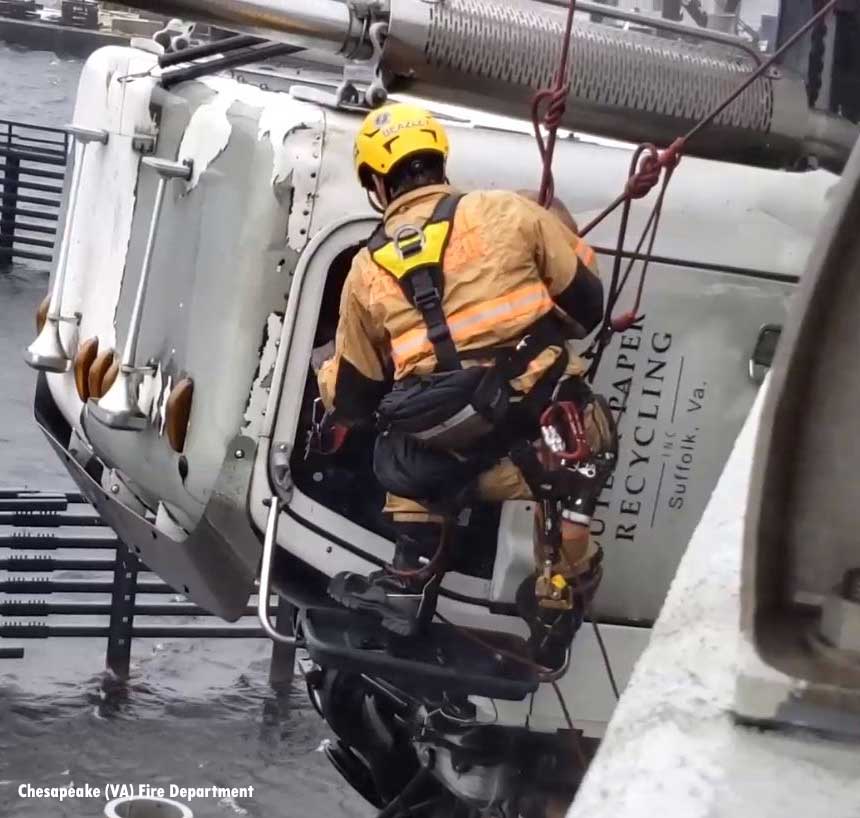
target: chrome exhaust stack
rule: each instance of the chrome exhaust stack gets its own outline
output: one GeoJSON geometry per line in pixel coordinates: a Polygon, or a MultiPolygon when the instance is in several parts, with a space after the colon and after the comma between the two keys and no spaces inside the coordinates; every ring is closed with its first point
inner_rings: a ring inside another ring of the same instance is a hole
{"type": "MultiPolygon", "coordinates": [[[[552,85],[564,34],[565,10],[550,2],[524,0],[242,0],[233,3],[226,0],[136,0],[129,5],[163,14],[174,14],[273,39],[332,52],[372,70],[373,76],[386,78],[388,91],[400,91],[513,117],[526,118],[534,91],[552,85]],[[371,41],[375,26],[388,27],[381,54],[371,41]]],[[[756,65],[756,54],[736,43],[689,43],[577,20],[574,30],[570,76],[571,90],[562,127],[635,143],[646,141],[668,146],[736,89],[756,65]]],[[[857,128],[840,119],[809,108],[803,77],[781,67],[758,80],[686,146],[686,152],[708,158],[766,166],[797,167],[809,157],[836,171],[842,168],[857,136],[857,128]]]]}
{"type": "MultiPolygon", "coordinates": [[[[446,101],[510,116],[526,117],[535,89],[552,87],[559,60],[567,11],[546,3],[517,0],[446,0],[431,5],[417,0],[391,0],[389,30],[383,57],[386,69],[401,79],[398,87],[419,95],[437,97],[444,88],[446,101]]],[[[757,65],[756,56],[731,44],[690,43],[578,20],[574,25],[569,79],[571,87],[562,127],[635,143],[646,141],[665,146],[688,130],[727,97],[757,65]]],[[[792,167],[811,154],[824,166],[842,168],[859,133],[854,125],[809,108],[803,78],[780,68],[757,81],[685,147],[686,152],[703,157],[758,165],[792,167]]]]}

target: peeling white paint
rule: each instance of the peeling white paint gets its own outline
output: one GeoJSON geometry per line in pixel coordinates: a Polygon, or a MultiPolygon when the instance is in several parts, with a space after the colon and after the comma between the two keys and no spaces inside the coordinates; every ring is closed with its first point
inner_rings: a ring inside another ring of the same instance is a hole
{"type": "Polygon", "coordinates": [[[184,134],[179,148],[178,155],[180,161],[193,160],[192,178],[187,182],[187,191],[193,190],[197,185],[201,176],[209,166],[227,147],[232,130],[227,114],[235,98],[226,93],[215,95],[207,102],[199,106],[193,114],[184,134]]]}
{"type": "Polygon", "coordinates": [[[163,437],[166,421],[167,404],[173,385],[172,376],[168,376],[161,397],[161,402],[159,411],[160,419],[158,427],[159,435],[163,437]]]}
{"type": "Polygon", "coordinates": [[[243,434],[255,437],[261,434],[263,420],[271,386],[272,377],[278,352],[278,346],[282,330],[283,318],[272,312],[267,318],[266,333],[266,340],[260,359],[259,368],[249,394],[249,398],[244,415],[242,428],[243,434]]]}
{"type": "Polygon", "coordinates": [[[288,246],[297,251],[301,251],[307,242],[309,226],[318,184],[321,146],[321,132],[310,129],[296,129],[287,135],[280,149],[275,155],[275,179],[286,178],[287,173],[291,174],[290,179],[293,189],[293,198],[289,216],[287,236],[288,246]]]}
{"type": "Polygon", "coordinates": [[[284,179],[290,171],[289,157],[284,157],[284,143],[288,134],[294,129],[315,124],[321,127],[324,117],[319,109],[296,100],[285,94],[266,92],[252,85],[244,84],[228,78],[215,76],[201,79],[202,83],[215,92],[213,97],[194,112],[184,134],[178,153],[180,161],[191,159],[194,163],[193,177],[188,184],[188,190],[195,188],[204,172],[227,147],[232,130],[228,115],[230,108],[237,101],[262,110],[259,120],[258,141],[268,137],[275,153],[272,181],[273,185],[284,179]]]}
{"type": "Polygon", "coordinates": [[[298,118],[299,111],[294,108],[296,101],[287,95],[278,95],[282,98],[264,108],[259,121],[258,140],[268,136],[274,152],[272,184],[276,185],[283,181],[316,152],[319,159],[319,145],[322,136],[323,116],[321,111],[313,108],[301,111],[302,117],[298,118]],[[297,133],[302,133],[308,136],[308,153],[301,153],[293,142],[286,148],[287,139],[297,133]]]}
{"type": "MultiPolygon", "coordinates": [[[[275,168],[279,167],[278,157],[287,135],[297,127],[301,126],[321,128],[324,123],[324,118],[321,109],[299,101],[284,93],[274,93],[246,83],[239,83],[234,80],[222,77],[210,77],[200,81],[220,95],[228,96],[251,107],[262,109],[258,126],[258,141],[268,137],[276,155],[275,168]]],[[[277,174],[273,174],[273,184],[277,181],[277,174]]]]}
{"type": "Polygon", "coordinates": [[[149,413],[150,422],[154,425],[158,424],[158,419],[160,415],[160,406],[162,398],[162,392],[164,385],[164,379],[161,364],[159,364],[152,378],[152,404],[149,413]]]}

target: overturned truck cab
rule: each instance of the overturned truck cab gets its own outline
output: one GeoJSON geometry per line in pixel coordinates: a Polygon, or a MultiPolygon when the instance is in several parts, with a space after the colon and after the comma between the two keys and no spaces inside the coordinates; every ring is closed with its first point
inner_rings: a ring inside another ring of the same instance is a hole
{"type": "MultiPolygon", "coordinates": [[[[357,431],[334,457],[306,450],[317,394],[314,364],[335,338],[341,288],[353,257],[379,221],[353,177],[352,140],[362,114],[304,92],[299,78],[277,92],[219,75],[164,88],[149,73],[157,58],[143,50],[110,47],[95,53],[84,68],[73,125],[77,131],[63,222],[64,240],[51,283],[52,307],[39,339],[53,339],[54,365],[39,367],[36,419],[80,488],[133,552],[192,601],[227,620],[239,617],[255,588],[265,535],[270,535],[272,588],[298,607],[313,665],[308,680],[313,700],[340,739],[334,754],[340,769],[369,801],[383,807],[411,783],[419,795],[438,781],[455,800],[483,808],[528,794],[529,787],[576,786],[581,759],[571,756],[570,729],[598,739],[615,705],[607,665],[622,687],[644,646],[679,561],[755,395],[835,177],[825,170],[796,174],[688,158],[666,201],[641,317],[609,346],[597,385],[618,412],[622,436],[618,470],[601,497],[592,532],[606,553],[604,580],[592,612],[601,630],[582,628],[563,673],[543,682],[504,656],[506,644],[527,632],[514,610],[514,591],[532,568],[532,508],[528,501],[473,508],[466,524],[471,546],[444,579],[438,610],[458,626],[495,634],[497,653],[440,634],[439,650],[402,658],[378,648],[367,666],[346,611],[334,610],[325,593],[328,578],[344,569],[367,573],[391,559],[393,545],[371,466],[372,431],[357,431]],[[566,773],[548,774],[550,760],[566,773]]],[[[539,177],[539,156],[519,128],[485,127],[479,114],[451,123],[450,179],[459,188],[530,189],[539,177]]],[[[630,149],[569,137],[556,148],[556,193],[583,222],[614,198],[626,175],[630,149]]],[[[611,265],[617,224],[609,219],[589,237],[605,269],[611,265]]]]}

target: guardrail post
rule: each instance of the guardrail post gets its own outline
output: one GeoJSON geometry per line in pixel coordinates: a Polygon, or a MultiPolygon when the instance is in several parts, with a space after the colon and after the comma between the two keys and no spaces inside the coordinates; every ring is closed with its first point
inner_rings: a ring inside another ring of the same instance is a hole
{"type": "Polygon", "coordinates": [[[18,202],[18,190],[20,174],[20,161],[18,157],[8,156],[5,162],[5,172],[0,181],[4,187],[0,196],[0,268],[11,267],[13,242],[15,237],[16,213],[18,202]]]}
{"type": "Polygon", "coordinates": [[[139,564],[123,542],[119,542],[116,549],[116,559],[112,592],[106,664],[109,670],[121,679],[127,679],[130,671],[130,662],[137,580],[139,564]]]}

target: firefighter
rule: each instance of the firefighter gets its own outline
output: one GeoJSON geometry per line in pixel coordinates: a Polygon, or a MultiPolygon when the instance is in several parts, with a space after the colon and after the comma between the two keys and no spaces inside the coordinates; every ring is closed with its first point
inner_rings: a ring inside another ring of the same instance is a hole
{"type": "MultiPolygon", "coordinates": [[[[603,293],[593,250],[568,227],[576,225],[560,202],[551,213],[523,194],[494,190],[460,194],[447,184],[448,135],[436,119],[416,106],[394,103],[368,114],[355,141],[355,164],[360,182],[384,220],[354,261],[343,288],[334,354],[318,371],[320,393],[333,421],[349,425],[375,420],[379,430],[374,453],[374,472],[388,493],[386,508],[398,532],[392,566],[367,577],[345,573],[333,578],[328,592],[343,606],[380,615],[384,627],[404,635],[416,633],[444,572],[447,546],[455,549],[453,520],[468,503],[533,498],[544,476],[534,445],[542,413],[555,400],[571,400],[581,410],[591,452],[615,454],[615,428],[607,406],[583,382],[584,362],[571,352],[568,341],[591,332],[603,318],[603,293]]],[[[552,575],[596,587],[600,556],[588,533],[595,501],[609,473],[603,462],[568,475],[561,522],[562,549],[552,575]]],[[[581,618],[581,608],[549,641],[565,648],[581,618]]],[[[517,599],[525,616],[534,618],[534,576],[517,599]]],[[[545,520],[537,520],[537,543],[545,520]]]]}

